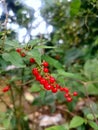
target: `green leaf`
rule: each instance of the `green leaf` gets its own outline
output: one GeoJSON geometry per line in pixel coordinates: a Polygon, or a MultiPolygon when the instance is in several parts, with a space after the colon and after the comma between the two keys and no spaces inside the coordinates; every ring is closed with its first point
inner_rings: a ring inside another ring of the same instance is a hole
{"type": "Polygon", "coordinates": [[[47,130],[68,130],[64,128],[65,127],[61,125],[61,127],[59,124],[58,126],[54,126],[44,129],[47,130]]]}
{"type": "Polygon", "coordinates": [[[57,48],[53,46],[52,46],[40,45],[39,45],[34,48],[57,48]]]}
{"type": "Polygon", "coordinates": [[[84,68],[84,72],[85,76],[91,80],[98,80],[98,60],[96,59],[92,59],[94,60],[89,60],[85,63],[84,68]]]}
{"type": "Polygon", "coordinates": [[[47,91],[43,90],[41,91],[40,92],[40,98],[43,100],[45,97],[46,92],[47,91]]]}
{"type": "Polygon", "coordinates": [[[10,126],[10,120],[8,119],[4,119],[3,124],[4,128],[8,129],[10,126]]]}
{"type": "Polygon", "coordinates": [[[63,71],[65,70],[59,69],[57,71],[59,75],[60,75],[70,78],[74,79],[78,79],[82,80],[82,77],[80,75],[72,73],[67,72],[63,71]]]}
{"type": "Polygon", "coordinates": [[[31,88],[30,87],[30,92],[39,92],[41,90],[40,85],[37,84],[33,84],[31,88]]]}
{"type": "Polygon", "coordinates": [[[88,121],[88,124],[93,128],[95,129],[93,130],[98,130],[98,126],[95,122],[91,121],[88,121]]]}
{"type": "Polygon", "coordinates": [[[41,53],[38,49],[34,49],[30,51],[26,54],[34,58],[39,65],[41,64],[41,53]]]}
{"type": "Polygon", "coordinates": [[[9,61],[9,62],[13,64],[11,65],[15,65],[17,67],[25,67],[25,66],[21,57],[17,52],[13,51],[12,51],[8,53],[4,53],[3,52],[2,57],[5,61],[9,61]]]}
{"type": "Polygon", "coordinates": [[[41,57],[48,62],[49,62],[50,65],[58,69],[63,68],[62,64],[58,63],[60,62],[46,55],[45,55],[41,57]]]}
{"type": "Polygon", "coordinates": [[[3,48],[7,51],[14,50],[12,49],[16,50],[17,47],[18,49],[21,45],[17,42],[19,41],[14,40],[10,40],[6,39],[5,42],[5,48],[3,48]]]}
{"type": "Polygon", "coordinates": [[[98,95],[98,88],[96,87],[92,84],[88,84],[87,88],[88,94],[93,95],[98,95]]]}
{"type": "Polygon", "coordinates": [[[79,116],[75,116],[75,118],[74,116],[70,123],[70,128],[77,128],[77,127],[82,125],[85,121],[84,118],[83,118],[79,116]]]}
{"type": "MultiPolygon", "coordinates": [[[[14,40],[8,40],[8,38],[5,42],[5,44],[15,48],[18,47],[19,47],[19,45],[18,41],[14,40]]],[[[6,46],[5,45],[5,47],[6,47],[6,46]]]]}
{"type": "MultiPolygon", "coordinates": [[[[87,119],[92,120],[94,120],[94,118],[93,114],[90,113],[87,115],[87,119]]],[[[98,114],[95,114],[95,117],[98,118],[98,114]]]]}
{"type": "Polygon", "coordinates": [[[66,53],[65,57],[64,61],[65,59],[65,64],[69,65],[69,64],[73,63],[76,59],[84,55],[84,53],[82,49],[81,50],[77,48],[73,47],[73,48],[67,50],[66,53]]]}
{"type": "Polygon", "coordinates": [[[73,0],[71,1],[71,5],[70,8],[71,6],[70,12],[71,16],[74,16],[78,14],[81,4],[81,0],[73,0]]]}

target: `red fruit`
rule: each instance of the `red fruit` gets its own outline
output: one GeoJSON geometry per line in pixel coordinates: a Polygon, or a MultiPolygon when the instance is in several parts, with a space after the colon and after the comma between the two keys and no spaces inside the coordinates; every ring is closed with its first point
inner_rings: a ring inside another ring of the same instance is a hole
{"type": "Polygon", "coordinates": [[[40,75],[39,74],[38,69],[37,68],[33,68],[32,70],[32,74],[34,74],[36,76],[40,75]]]}
{"type": "Polygon", "coordinates": [[[23,51],[21,54],[22,57],[25,57],[26,55],[23,51]]]}
{"type": "Polygon", "coordinates": [[[67,99],[67,102],[71,102],[72,100],[72,98],[70,97],[65,98],[67,99]]]}
{"type": "Polygon", "coordinates": [[[69,89],[68,88],[64,88],[64,90],[67,94],[69,91],[69,89]]]}
{"type": "Polygon", "coordinates": [[[61,87],[60,86],[60,91],[65,91],[65,88],[61,87]]]}
{"type": "Polygon", "coordinates": [[[21,48],[17,48],[16,50],[19,54],[21,52],[21,48]]]}
{"type": "Polygon", "coordinates": [[[36,75],[36,80],[40,81],[42,79],[41,75],[36,75]]]}
{"type": "Polygon", "coordinates": [[[56,93],[58,89],[56,87],[52,87],[52,92],[55,93],[56,93]]]}
{"type": "Polygon", "coordinates": [[[63,96],[66,98],[67,98],[71,95],[68,93],[67,93],[63,96]]]}
{"type": "Polygon", "coordinates": [[[78,96],[78,93],[77,92],[73,92],[73,96],[78,96]]]}
{"type": "Polygon", "coordinates": [[[34,63],[35,61],[35,59],[34,58],[30,58],[30,63],[34,63]]]}
{"type": "Polygon", "coordinates": [[[10,86],[7,86],[3,88],[2,91],[5,92],[9,91],[10,90],[10,86]]]}
{"type": "Polygon", "coordinates": [[[52,86],[48,84],[45,84],[44,87],[46,90],[51,90],[52,86]]]}
{"type": "Polygon", "coordinates": [[[48,68],[44,68],[43,70],[46,74],[47,72],[48,74],[49,70],[48,68]]]}
{"type": "Polygon", "coordinates": [[[40,78],[40,84],[45,85],[46,81],[43,77],[41,80],[40,78]]]}
{"type": "Polygon", "coordinates": [[[59,89],[61,88],[61,86],[57,84],[56,83],[56,88],[59,89]]]}
{"type": "Polygon", "coordinates": [[[50,77],[50,83],[54,83],[55,82],[55,78],[54,77],[50,77]]]}
{"type": "Polygon", "coordinates": [[[41,64],[45,67],[48,67],[49,63],[48,65],[48,62],[45,61],[41,64]]]}

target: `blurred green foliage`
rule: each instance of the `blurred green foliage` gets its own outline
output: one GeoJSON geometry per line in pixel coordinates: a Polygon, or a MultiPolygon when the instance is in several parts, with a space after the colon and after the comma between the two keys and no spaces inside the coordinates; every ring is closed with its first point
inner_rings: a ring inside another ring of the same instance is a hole
{"type": "MultiPolygon", "coordinates": [[[[43,4],[41,8],[41,16],[45,19],[46,23],[53,26],[53,31],[48,37],[46,41],[45,36],[41,39],[37,36],[35,40],[29,41],[27,44],[23,45],[18,44],[17,41],[10,40],[9,36],[5,42],[5,46],[2,50],[2,38],[0,43],[1,50],[0,51],[0,75],[8,74],[15,77],[10,80],[9,82],[13,83],[13,81],[21,80],[25,82],[32,79],[31,70],[34,65],[30,66],[29,62],[29,58],[33,55],[39,66],[42,60],[48,61],[50,65],[50,73],[56,78],[58,83],[62,86],[66,86],[71,89],[71,91],[79,91],[79,97],[74,100],[71,104],[67,104],[63,96],[60,92],[54,95],[50,92],[46,92],[41,89],[42,85],[37,84],[33,76],[33,81],[28,85],[30,88],[30,92],[34,93],[35,92],[39,94],[35,99],[32,105],[40,106],[45,105],[51,106],[51,112],[53,112],[56,108],[55,102],[62,103],[66,103],[67,109],[70,111],[74,111],[77,102],[84,100],[84,103],[88,92],[88,96],[95,97],[96,100],[98,96],[98,0],[73,0],[69,2],[66,0],[42,0],[43,4]],[[29,52],[27,52],[27,56],[25,58],[21,58],[20,55],[16,54],[15,49],[18,47],[22,48],[25,50],[27,46],[29,48],[29,52]],[[19,67],[12,71],[13,70],[6,71],[6,67],[10,64],[14,65],[19,67]],[[47,46],[49,42],[52,46],[47,46]],[[85,86],[87,90],[86,93],[85,86]],[[21,72],[24,71],[24,73],[21,72]]],[[[92,128],[95,130],[97,130],[97,124],[93,121],[95,121],[94,116],[92,119],[93,113],[92,115],[90,111],[90,107],[89,109],[87,105],[81,109],[81,115],[77,115],[71,119],[69,124],[65,123],[64,126],[56,126],[45,129],[48,130],[57,130],[64,129],[68,130],[71,128],[77,128],[77,130],[84,130],[92,128]]],[[[20,15],[23,10],[22,8],[17,14],[17,19],[21,26],[28,25],[29,22],[31,22],[33,17],[31,17],[28,19],[22,15],[20,15]],[[23,20],[21,22],[21,16],[22,16],[23,20]]],[[[90,102],[95,115],[98,115],[98,104],[97,100],[90,102]]],[[[0,35],[2,37],[2,31],[0,35]]],[[[30,28],[27,27],[27,29],[32,29],[30,28]]]]}

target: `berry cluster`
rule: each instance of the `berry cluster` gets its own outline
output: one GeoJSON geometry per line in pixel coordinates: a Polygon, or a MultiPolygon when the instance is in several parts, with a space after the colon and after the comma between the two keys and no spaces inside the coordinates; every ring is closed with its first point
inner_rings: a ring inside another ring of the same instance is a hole
{"type": "MultiPolygon", "coordinates": [[[[56,81],[56,79],[52,76],[51,75],[49,72],[49,68],[47,67],[49,67],[49,63],[45,61],[43,61],[40,67],[37,67],[32,69],[32,73],[35,77],[38,82],[43,86],[45,90],[49,91],[49,90],[53,92],[51,93],[57,93],[59,91],[63,92],[64,96],[65,97],[67,102],[71,102],[72,101],[74,96],[78,96],[78,93],[76,91],[72,93],[70,92],[69,88],[60,86],[56,81]]],[[[21,48],[17,48],[16,51],[23,57],[27,56],[26,55],[22,50],[21,48]]],[[[31,64],[34,63],[36,63],[36,60],[34,58],[30,58],[29,61],[31,64]]],[[[7,86],[1,91],[6,92],[9,90],[10,90],[10,86],[7,86]]]]}
{"type": "Polygon", "coordinates": [[[73,96],[77,96],[79,94],[76,92],[71,93],[69,89],[66,87],[62,87],[57,83],[55,78],[52,76],[51,75],[49,72],[48,66],[49,66],[48,62],[44,61],[42,64],[41,68],[34,68],[32,69],[32,73],[35,77],[38,82],[42,85],[43,85],[43,86],[45,90],[49,90],[53,92],[51,93],[55,93],[59,91],[60,91],[64,93],[64,97],[65,97],[67,102],[71,102],[73,98],[73,96]]]}

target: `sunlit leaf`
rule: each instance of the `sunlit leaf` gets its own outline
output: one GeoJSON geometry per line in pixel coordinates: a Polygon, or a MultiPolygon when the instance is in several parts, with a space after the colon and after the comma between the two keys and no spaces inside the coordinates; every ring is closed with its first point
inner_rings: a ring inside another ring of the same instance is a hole
{"type": "Polygon", "coordinates": [[[44,129],[47,130],[68,130],[63,127],[65,126],[60,125],[62,126],[54,126],[44,129]]]}
{"type": "Polygon", "coordinates": [[[83,118],[79,116],[74,116],[76,117],[73,117],[70,123],[70,128],[78,128],[76,127],[80,126],[85,122],[84,118],[83,118]]]}
{"type": "Polygon", "coordinates": [[[14,51],[12,51],[8,53],[4,53],[3,52],[2,57],[5,61],[9,61],[11,64],[16,66],[17,67],[25,67],[25,64],[24,64],[22,59],[20,55],[16,52],[14,51]]]}

